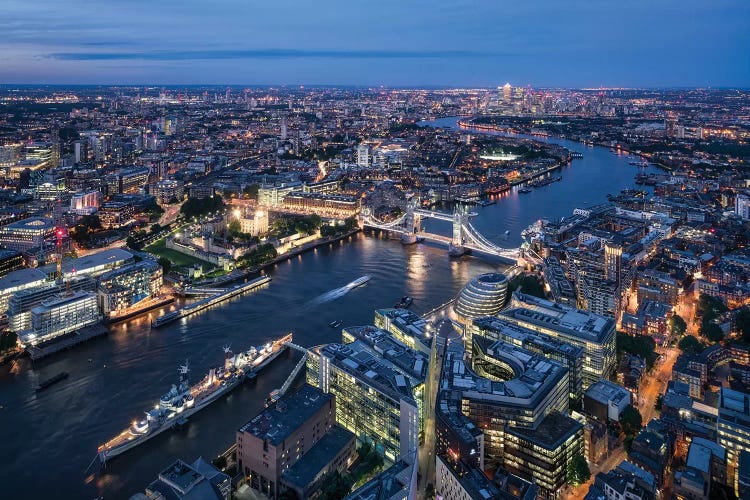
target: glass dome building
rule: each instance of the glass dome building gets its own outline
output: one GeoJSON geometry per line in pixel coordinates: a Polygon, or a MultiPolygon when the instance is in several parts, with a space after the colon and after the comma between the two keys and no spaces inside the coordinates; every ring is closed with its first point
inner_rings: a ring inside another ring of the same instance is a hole
{"type": "Polygon", "coordinates": [[[476,318],[495,315],[500,312],[506,301],[508,290],[508,278],[502,273],[489,273],[477,276],[468,283],[461,292],[454,306],[454,310],[459,320],[465,324],[476,318]]]}

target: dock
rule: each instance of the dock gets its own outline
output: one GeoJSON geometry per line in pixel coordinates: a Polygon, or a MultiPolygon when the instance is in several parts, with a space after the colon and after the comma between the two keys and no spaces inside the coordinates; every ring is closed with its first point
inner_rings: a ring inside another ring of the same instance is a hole
{"type": "Polygon", "coordinates": [[[270,282],[271,278],[267,276],[262,276],[253,280],[226,289],[221,292],[197,301],[191,304],[171,312],[165,314],[155,319],[152,323],[152,327],[158,328],[177,320],[184,318],[201,311],[207,308],[225,301],[235,296],[262,286],[270,282]]]}
{"type": "Polygon", "coordinates": [[[95,324],[48,341],[40,344],[28,347],[27,351],[33,361],[43,358],[55,353],[72,347],[78,344],[107,333],[107,328],[101,324],[95,324]]]}

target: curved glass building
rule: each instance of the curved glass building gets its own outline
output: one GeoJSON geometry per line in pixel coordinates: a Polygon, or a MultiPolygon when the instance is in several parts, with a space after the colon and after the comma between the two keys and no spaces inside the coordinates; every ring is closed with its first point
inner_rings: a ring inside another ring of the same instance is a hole
{"type": "Polygon", "coordinates": [[[454,306],[454,310],[462,323],[469,323],[476,318],[497,315],[506,302],[508,286],[508,278],[502,273],[490,273],[477,276],[470,281],[461,292],[454,306]]]}

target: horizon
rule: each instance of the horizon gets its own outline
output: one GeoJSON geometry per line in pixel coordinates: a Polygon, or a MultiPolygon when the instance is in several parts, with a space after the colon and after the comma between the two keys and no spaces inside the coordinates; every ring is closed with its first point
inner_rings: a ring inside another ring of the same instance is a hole
{"type": "Polygon", "coordinates": [[[198,85],[295,85],[412,88],[431,86],[451,88],[488,88],[510,81],[514,86],[542,88],[747,88],[750,84],[750,65],[737,63],[750,60],[750,3],[740,0],[721,0],[714,2],[665,0],[656,5],[646,0],[635,0],[626,4],[573,0],[564,4],[551,0],[508,5],[487,1],[434,3],[385,0],[376,9],[359,7],[337,0],[315,5],[249,5],[238,0],[162,2],[158,11],[142,0],[89,4],[82,0],[25,2],[8,0],[5,10],[1,82],[10,85],[198,85]]]}

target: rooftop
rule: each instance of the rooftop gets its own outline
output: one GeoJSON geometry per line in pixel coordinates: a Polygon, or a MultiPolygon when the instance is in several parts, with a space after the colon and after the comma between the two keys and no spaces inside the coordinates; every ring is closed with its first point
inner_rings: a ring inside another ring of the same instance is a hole
{"type": "Polygon", "coordinates": [[[21,286],[40,283],[45,281],[47,277],[47,274],[36,268],[27,268],[10,272],[7,275],[0,279],[0,293],[5,290],[14,289],[21,286]]]}
{"type": "Polygon", "coordinates": [[[413,389],[424,382],[427,364],[425,356],[395,340],[388,333],[373,327],[368,327],[375,333],[375,337],[363,340],[359,338],[350,344],[329,344],[317,348],[317,353],[331,360],[331,364],[352,375],[396,401],[403,399],[414,400],[413,389]]]}
{"type": "Polygon", "coordinates": [[[567,305],[556,303],[540,298],[520,293],[514,292],[510,307],[499,314],[499,318],[506,318],[554,329],[560,333],[575,337],[585,341],[596,342],[603,342],[607,336],[614,330],[615,326],[613,320],[593,313],[583,311],[567,305]]]}
{"type": "Polygon", "coordinates": [[[2,227],[8,230],[52,230],[54,227],[54,223],[51,219],[40,217],[31,217],[8,224],[2,227]]]}
{"type": "Polygon", "coordinates": [[[593,399],[598,402],[604,404],[608,404],[610,401],[618,403],[626,398],[630,401],[630,391],[616,383],[603,379],[589,386],[586,392],[586,396],[593,399]]]}
{"type": "Polygon", "coordinates": [[[296,487],[303,489],[312,483],[321,471],[327,468],[330,463],[336,458],[343,448],[355,439],[355,435],[349,431],[337,425],[335,425],[296,462],[288,469],[283,472],[282,477],[285,482],[296,487]]]}
{"type": "MultiPolygon", "coordinates": [[[[107,265],[114,265],[128,261],[133,259],[133,254],[123,249],[115,248],[90,254],[83,257],[71,259],[64,259],[62,263],[62,270],[64,274],[73,273],[80,273],[91,272],[91,270],[107,265]]],[[[52,264],[39,268],[48,274],[56,272],[56,264],[52,264]]]]}
{"type": "Polygon", "coordinates": [[[296,392],[285,396],[275,403],[266,408],[247,423],[240,427],[239,432],[248,433],[253,435],[260,439],[268,440],[274,446],[279,444],[298,428],[321,408],[332,400],[334,396],[323,392],[317,388],[304,383],[296,392]]]}
{"type": "Polygon", "coordinates": [[[554,450],[558,447],[566,440],[580,429],[582,429],[582,425],[577,421],[563,414],[556,412],[549,414],[544,418],[536,429],[525,428],[507,427],[506,431],[510,433],[548,450],[554,450]]]}

